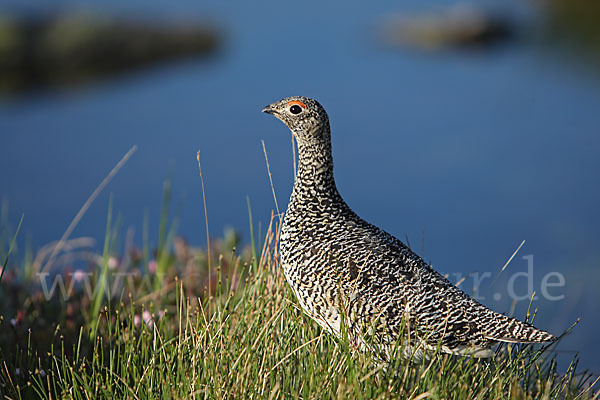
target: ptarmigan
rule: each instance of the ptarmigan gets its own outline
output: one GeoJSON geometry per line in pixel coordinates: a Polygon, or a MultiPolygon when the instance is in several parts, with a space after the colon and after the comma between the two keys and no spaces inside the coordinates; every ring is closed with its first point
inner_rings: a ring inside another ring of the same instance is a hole
{"type": "Polygon", "coordinates": [[[474,300],[436,271],[398,239],[360,218],[341,197],[334,181],[329,119],[324,109],[316,100],[300,96],[285,98],[266,107],[261,111],[274,115],[290,128],[298,144],[299,164],[293,189],[281,231],[280,244],[280,259],[286,279],[303,309],[326,330],[339,337],[342,331],[342,317],[351,341],[357,348],[370,349],[383,358],[388,358],[401,332],[407,332],[408,346],[419,357],[439,344],[444,352],[486,358],[494,355],[490,347],[497,342],[518,342],[525,343],[555,341],[554,335],[528,324],[495,312],[474,300]]]}

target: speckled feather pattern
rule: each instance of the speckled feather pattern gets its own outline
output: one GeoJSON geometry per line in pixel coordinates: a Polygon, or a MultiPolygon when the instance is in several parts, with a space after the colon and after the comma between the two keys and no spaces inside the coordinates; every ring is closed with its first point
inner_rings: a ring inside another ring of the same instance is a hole
{"type": "Polygon", "coordinates": [[[281,264],[286,278],[303,309],[330,333],[340,336],[342,314],[346,319],[344,323],[353,342],[360,347],[366,347],[365,335],[370,335],[369,346],[384,357],[388,355],[398,336],[404,322],[404,330],[431,349],[441,342],[443,351],[460,354],[467,353],[480,357],[489,357],[494,354],[488,348],[498,341],[519,342],[545,342],[555,340],[554,336],[531,325],[492,311],[470,297],[433,269],[398,239],[362,219],[350,209],[339,193],[334,180],[329,121],[324,108],[315,100],[297,96],[283,99],[266,107],[263,111],[272,114],[284,122],[292,131],[298,143],[299,164],[293,190],[282,227],[280,242],[281,264]]]}

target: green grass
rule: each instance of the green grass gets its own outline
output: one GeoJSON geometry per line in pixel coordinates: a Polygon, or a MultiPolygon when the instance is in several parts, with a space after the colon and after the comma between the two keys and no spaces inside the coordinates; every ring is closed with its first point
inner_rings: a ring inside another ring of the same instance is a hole
{"type": "MultiPolygon", "coordinates": [[[[131,274],[133,286],[121,285],[107,294],[98,290],[92,297],[80,289],[67,300],[57,295],[46,301],[33,283],[26,285],[5,280],[0,288],[1,309],[0,326],[0,394],[3,399],[47,398],[85,399],[108,398],[157,399],[180,398],[215,399],[265,398],[304,399],[422,399],[426,398],[477,399],[590,399],[594,393],[586,390],[592,382],[592,375],[576,372],[576,360],[559,370],[550,353],[533,346],[507,345],[498,348],[495,360],[487,362],[435,353],[431,359],[417,363],[397,356],[385,368],[366,353],[355,352],[347,340],[336,340],[324,332],[300,310],[278,265],[277,223],[270,224],[261,243],[253,241],[253,248],[236,249],[240,242],[231,232],[226,240],[211,240],[212,271],[209,275],[208,252],[168,238],[164,219],[160,224],[161,243],[155,254],[160,274],[148,272],[144,259],[151,255],[132,257],[120,270],[131,274]],[[21,316],[10,322],[17,309],[21,316]]],[[[111,275],[108,266],[116,233],[109,213],[104,250],[91,281],[96,283],[111,275]]]]}

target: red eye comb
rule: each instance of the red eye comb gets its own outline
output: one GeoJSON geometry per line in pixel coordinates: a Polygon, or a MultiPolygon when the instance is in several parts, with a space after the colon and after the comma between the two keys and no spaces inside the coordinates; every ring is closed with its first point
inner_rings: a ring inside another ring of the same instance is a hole
{"type": "Polygon", "coordinates": [[[307,107],[303,102],[299,101],[291,101],[287,103],[287,106],[296,105],[302,106],[301,107],[306,109],[307,107]]]}

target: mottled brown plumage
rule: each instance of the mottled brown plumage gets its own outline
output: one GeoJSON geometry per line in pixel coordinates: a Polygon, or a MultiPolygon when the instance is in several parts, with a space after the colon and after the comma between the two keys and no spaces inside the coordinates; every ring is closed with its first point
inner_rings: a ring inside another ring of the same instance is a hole
{"type": "Polygon", "coordinates": [[[412,347],[435,348],[439,342],[445,352],[483,357],[493,356],[490,346],[499,341],[510,342],[546,342],[555,340],[554,336],[531,325],[492,311],[470,297],[429,266],[398,239],[365,221],[352,211],[339,194],[334,180],[329,121],[324,108],[315,100],[303,97],[289,97],[265,107],[262,111],[278,117],[291,129],[298,143],[299,164],[294,186],[282,228],[280,243],[281,262],[285,276],[303,309],[328,331],[337,336],[341,335],[342,315],[353,343],[362,348],[369,348],[386,358],[398,338],[403,325],[413,338],[412,347]]]}

